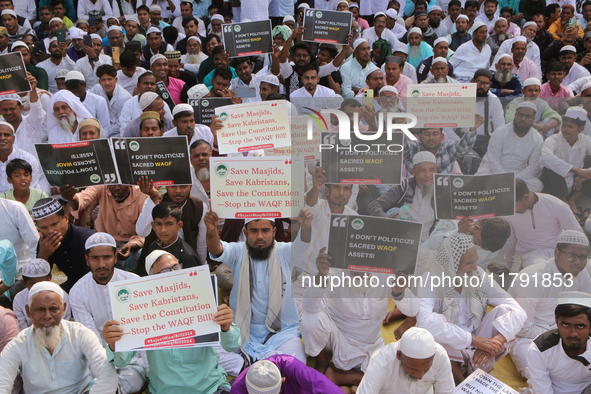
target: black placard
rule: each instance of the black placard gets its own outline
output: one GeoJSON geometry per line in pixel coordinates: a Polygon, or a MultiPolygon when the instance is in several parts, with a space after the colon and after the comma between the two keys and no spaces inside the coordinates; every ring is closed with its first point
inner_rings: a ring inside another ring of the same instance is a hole
{"type": "Polygon", "coordinates": [[[22,54],[18,51],[2,55],[0,55],[0,95],[23,93],[31,91],[31,84],[26,80],[27,74],[26,68],[22,58],[22,54]]]}
{"type": "Polygon", "coordinates": [[[186,185],[192,185],[187,136],[175,136],[173,137],[143,138],[112,138],[113,150],[121,180],[121,184],[134,185],[138,183],[141,176],[147,176],[154,181],[156,186],[186,185]]]}
{"type": "Polygon", "coordinates": [[[172,111],[175,106],[174,101],[173,101],[167,88],[163,81],[159,81],[158,83],[157,81],[157,93],[169,107],[171,111],[172,111]]]}
{"type": "Polygon", "coordinates": [[[434,185],[436,217],[440,219],[461,219],[467,216],[473,217],[474,219],[515,215],[515,177],[514,173],[499,174],[478,176],[466,175],[448,175],[434,174],[434,185]]]}
{"type": "Polygon", "coordinates": [[[402,272],[410,275],[414,274],[421,237],[422,227],[421,223],[378,217],[332,214],[330,218],[329,240],[327,252],[331,257],[331,267],[348,269],[354,271],[394,274],[402,272]]]}
{"type": "Polygon", "coordinates": [[[322,43],[341,44],[347,44],[347,37],[351,30],[352,14],[348,12],[332,11],[313,9],[306,9],[303,23],[305,30],[303,34],[303,41],[309,41],[322,43]]]}
{"type": "Polygon", "coordinates": [[[215,114],[215,108],[233,104],[231,98],[206,98],[204,99],[189,99],[188,102],[189,105],[193,106],[195,117],[195,123],[204,125],[208,126],[212,123],[212,118],[215,114]]]}
{"type": "Polygon", "coordinates": [[[113,156],[107,139],[83,141],[73,143],[53,144],[36,144],[35,146],[40,163],[46,178],[51,186],[59,187],[66,184],[78,187],[83,187],[108,184],[118,184],[119,180],[113,156]]]}
{"type": "MultiPolygon", "coordinates": [[[[351,132],[350,140],[338,140],[339,132],[321,132],[321,167],[325,169],[326,183],[367,184],[399,184],[402,178],[403,144],[403,132],[392,133],[392,140],[387,140],[387,133],[383,133],[378,139],[369,141],[361,139],[351,132]]],[[[371,135],[374,133],[360,133],[364,135],[371,135]]]]}
{"type": "Polygon", "coordinates": [[[224,24],[222,28],[224,41],[223,42],[226,52],[231,57],[250,56],[264,54],[273,52],[272,47],[273,41],[271,23],[270,19],[269,20],[255,21],[227,24],[224,24]]]}

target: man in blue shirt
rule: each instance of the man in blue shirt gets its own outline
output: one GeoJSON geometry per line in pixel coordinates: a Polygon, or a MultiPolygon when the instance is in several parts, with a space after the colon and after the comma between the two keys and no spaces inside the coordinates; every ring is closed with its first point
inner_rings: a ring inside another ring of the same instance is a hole
{"type": "Polygon", "coordinates": [[[497,71],[493,75],[490,91],[498,97],[507,97],[514,98],[523,96],[522,92],[523,84],[521,78],[513,73],[513,60],[511,54],[504,54],[495,66],[497,71]]]}

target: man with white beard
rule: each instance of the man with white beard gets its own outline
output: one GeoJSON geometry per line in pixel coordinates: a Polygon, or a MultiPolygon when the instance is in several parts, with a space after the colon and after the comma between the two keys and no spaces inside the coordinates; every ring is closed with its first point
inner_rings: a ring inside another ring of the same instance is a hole
{"type": "Polygon", "coordinates": [[[513,73],[513,60],[510,54],[503,54],[495,66],[497,71],[493,75],[493,79],[489,90],[498,97],[504,97],[511,98],[523,96],[522,91],[523,83],[520,77],[513,73]]]}
{"type": "MultiPolygon", "coordinates": [[[[420,83],[433,75],[430,71],[434,59],[440,57],[446,59],[446,65],[447,63],[447,59],[451,57],[454,52],[449,49],[449,45],[447,41],[444,37],[439,37],[434,41],[433,48],[433,56],[427,58],[422,61],[417,68],[417,78],[420,83]]],[[[448,75],[453,75],[453,66],[448,65],[448,75]]]]}
{"type": "Polygon", "coordinates": [[[43,281],[36,284],[30,289],[28,304],[26,308],[27,315],[31,318],[33,326],[24,330],[5,347],[0,356],[0,394],[10,394],[16,377],[20,373],[23,379],[24,390],[30,394],[72,394],[88,392],[90,383],[94,380],[90,390],[91,394],[110,394],[116,392],[118,385],[117,375],[113,366],[108,362],[105,350],[94,333],[80,323],[63,320],[65,305],[63,301],[63,292],[59,286],[52,282],[43,281]]]}
{"type": "Polygon", "coordinates": [[[75,142],[79,140],[79,135],[76,133],[79,123],[84,119],[93,117],[83,104],[78,97],[68,90],[62,90],[54,94],[50,100],[49,107],[52,111],[47,114],[46,122],[48,133],[48,142],[53,144],[56,143],[62,143],[75,142]]]}
{"type": "Polygon", "coordinates": [[[494,25],[494,34],[489,35],[486,42],[490,47],[492,56],[493,58],[497,53],[501,44],[507,39],[510,39],[514,38],[514,34],[508,33],[508,24],[506,19],[501,17],[497,19],[494,25]]]}
{"type": "Polygon", "coordinates": [[[414,27],[409,30],[408,37],[408,44],[409,55],[407,60],[409,64],[416,68],[418,67],[419,63],[430,56],[433,56],[433,50],[430,45],[423,41],[423,37],[421,29],[417,27],[414,27]]]}
{"type": "Polygon", "coordinates": [[[450,68],[448,62],[444,57],[438,57],[433,60],[430,71],[432,75],[420,83],[426,84],[433,83],[459,83],[456,79],[449,77],[449,70],[450,68]]]}
{"type": "Polygon", "coordinates": [[[526,52],[525,56],[531,60],[535,64],[541,76],[541,63],[540,48],[533,41],[536,35],[538,29],[537,25],[533,24],[527,23],[522,31],[522,35],[511,39],[506,39],[501,45],[490,67],[490,69],[494,71],[494,66],[500,58],[500,56],[506,53],[511,53],[513,43],[516,41],[526,41],[526,52]]]}
{"type": "Polygon", "coordinates": [[[199,71],[200,64],[209,57],[201,51],[201,39],[197,36],[191,36],[187,38],[187,45],[186,47],[187,53],[181,56],[180,62],[182,67],[187,71],[191,72],[197,75],[199,71]]]}

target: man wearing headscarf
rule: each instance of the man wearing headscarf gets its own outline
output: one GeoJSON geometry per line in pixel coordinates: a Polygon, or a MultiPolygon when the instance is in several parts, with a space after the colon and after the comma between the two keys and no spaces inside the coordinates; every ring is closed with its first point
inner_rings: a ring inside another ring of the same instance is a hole
{"type": "Polygon", "coordinates": [[[381,67],[384,63],[387,56],[391,56],[391,46],[389,42],[382,39],[380,39],[375,41],[372,45],[372,60],[377,67],[381,67]]]}
{"type": "Polygon", "coordinates": [[[84,118],[94,118],[82,103],[78,97],[68,90],[61,90],[52,96],[49,106],[51,112],[47,114],[46,122],[48,134],[48,143],[62,143],[75,142],[79,140],[79,136],[76,132],[78,129],[78,125],[84,118]]]}
{"type": "Polygon", "coordinates": [[[424,285],[418,287],[418,296],[420,300],[420,310],[417,317],[417,326],[429,330],[437,342],[445,348],[452,363],[452,370],[456,385],[464,380],[463,370],[467,368],[469,374],[478,367],[489,373],[494,367],[494,363],[508,353],[510,345],[525,322],[527,315],[518,303],[480,268],[477,265],[478,255],[471,236],[465,234],[457,233],[443,240],[437,248],[435,263],[431,271],[423,275],[424,285]],[[426,285],[428,279],[432,281],[441,280],[438,286],[426,285]],[[487,313],[488,304],[495,305],[494,309],[487,313]]]}
{"type": "Polygon", "coordinates": [[[391,343],[377,350],[372,356],[362,381],[357,391],[358,394],[427,394],[433,392],[439,394],[450,394],[454,392],[455,386],[451,369],[450,361],[444,348],[436,342],[430,332],[424,329],[413,327],[403,334],[399,341],[391,343]]]}

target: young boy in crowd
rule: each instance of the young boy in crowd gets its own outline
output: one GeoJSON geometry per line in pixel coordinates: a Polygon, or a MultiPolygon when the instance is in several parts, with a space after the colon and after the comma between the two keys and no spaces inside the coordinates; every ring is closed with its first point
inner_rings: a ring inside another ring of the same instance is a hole
{"type": "Polygon", "coordinates": [[[6,171],[9,183],[13,185],[14,188],[0,194],[0,198],[5,198],[11,200],[23,203],[30,214],[35,203],[42,198],[46,198],[49,196],[42,190],[30,187],[32,180],[32,167],[27,161],[20,159],[13,159],[6,165],[6,171]]]}

